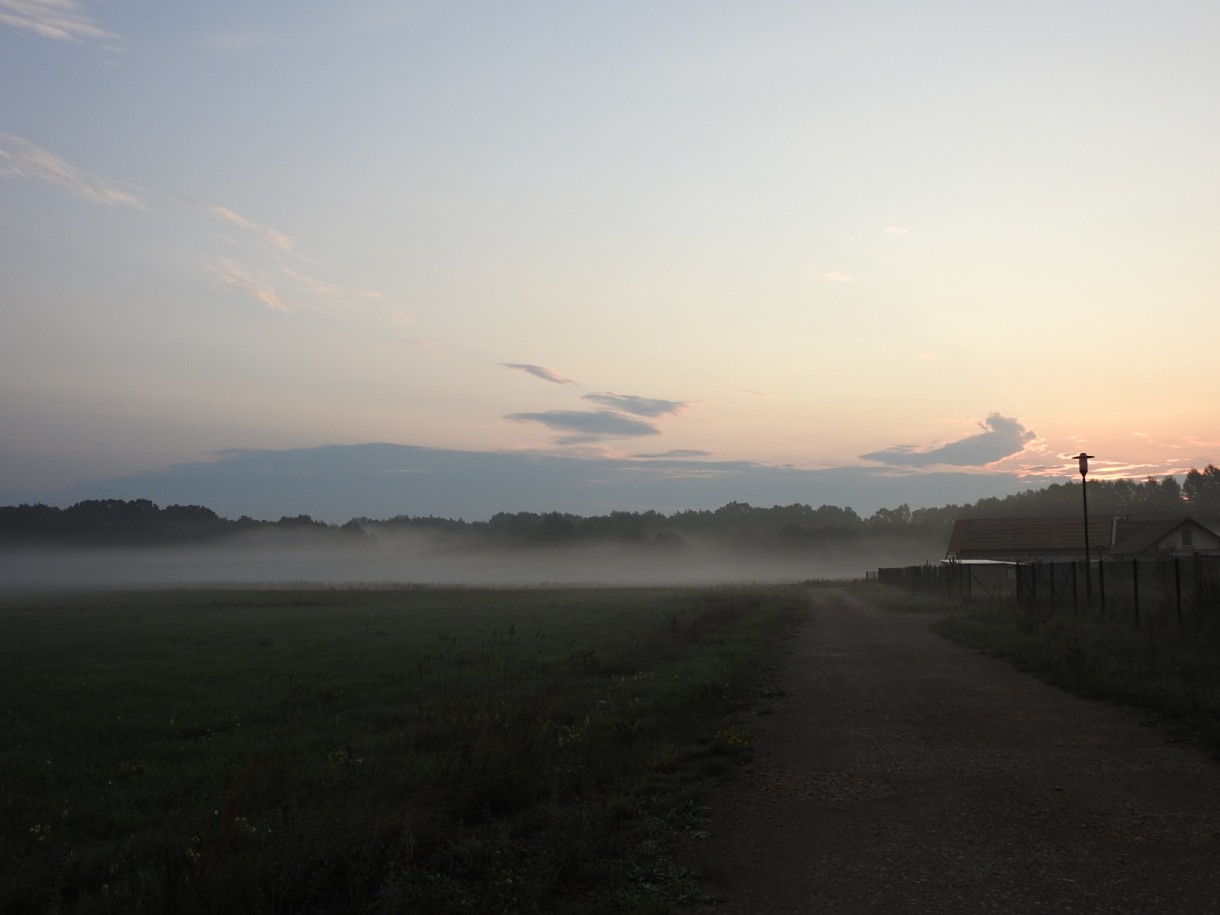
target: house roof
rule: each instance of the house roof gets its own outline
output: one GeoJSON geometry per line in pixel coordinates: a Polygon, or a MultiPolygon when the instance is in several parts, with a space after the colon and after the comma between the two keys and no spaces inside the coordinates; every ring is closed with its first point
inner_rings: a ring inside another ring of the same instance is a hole
{"type": "MultiPolygon", "coordinates": [[[[955,521],[946,555],[958,560],[977,559],[1034,558],[1049,556],[1082,556],[1084,552],[1084,523],[1082,518],[962,519],[955,521]]],[[[1134,521],[1106,516],[1089,517],[1089,541],[1092,554],[1105,553],[1112,555],[1135,556],[1151,551],[1178,529],[1185,526],[1210,534],[1210,530],[1193,519],[1186,518],[1158,521],[1134,521]]]]}
{"type": "MultiPolygon", "coordinates": [[[[1044,555],[1051,554],[1084,554],[1084,520],[1078,517],[1074,518],[1000,519],[960,519],[955,521],[947,552],[959,558],[1044,555]]],[[[1107,549],[1110,545],[1113,520],[1109,515],[1089,518],[1089,545],[1095,549],[1107,549]]]]}
{"type": "Polygon", "coordinates": [[[1165,538],[1181,527],[1186,526],[1206,530],[1202,525],[1192,519],[1175,519],[1167,521],[1119,523],[1117,532],[1116,543],[1111,552],[1115,554],[1135,555],[1145,552],[1153,548],[1165,538]]]}

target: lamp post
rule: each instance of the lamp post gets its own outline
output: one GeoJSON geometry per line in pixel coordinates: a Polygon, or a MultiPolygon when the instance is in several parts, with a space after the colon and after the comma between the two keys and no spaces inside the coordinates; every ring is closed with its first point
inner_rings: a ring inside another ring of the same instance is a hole
{"type": "Polygon", "coordinates": [[[1082,492],[1086,570],[1086,602],[1091,608],[1092,602],[1091,571],[1091,555],[1089,537],[1089,525],[1087,495],[1087,485],[1088,459],[1095,457],[1082,451],[1077,457],[1082,483],[1082,492]]]}

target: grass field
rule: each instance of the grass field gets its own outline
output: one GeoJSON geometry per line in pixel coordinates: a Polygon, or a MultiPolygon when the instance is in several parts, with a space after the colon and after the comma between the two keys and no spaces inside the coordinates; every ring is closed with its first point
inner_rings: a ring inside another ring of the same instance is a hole
{"type": "Polygon", "coordinates": [[[697,882],[668,853],[674,835],[698,825],[699,791],[749,749],[752,735],[724,725],[724,714],[751,701],[802,616],[806,600],[800,587],[746,589],[201,591],[4,595],[0,600],[0,706],[5,738],[0,747],[0,910],[6,913],[281,912],[663,912],[697,892],[697,882]]]}
{"type": "Polygon", "coordinates": [[[1010,602],[958,601],[937,598],[884,586],[870,586],[860,593],[880,604],[901,611],[945,614],[933,627],[941,635],[1011,661],[1020,668],[1078,694],[1146,709],[1160,717],[1163,724],[1179,736],[1220,752],[1220,608],[1209,622],[1181,628],[1153,627],[1137,628],[1125,622],[1103,619],[1095,614],[1050,613],[1021,610],[1010,602]]]}

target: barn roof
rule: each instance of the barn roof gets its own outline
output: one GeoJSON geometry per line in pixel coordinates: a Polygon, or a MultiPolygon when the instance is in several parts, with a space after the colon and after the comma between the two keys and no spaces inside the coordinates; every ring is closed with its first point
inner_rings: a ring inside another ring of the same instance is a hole
{"type": "MultiPolygon", "coordinates": [[[[1072,518],[1000,519],[960,519],[955,521],[947,553],[958,558],[1084,554],[1084,518],[1072,518]]],[[[1114,520],[1109,515],[1089,518],[1089,542],[1094,549],[1109,549],[1114,520]]]]}
{"type": "MultiPolygon", "coordinates": [[[[1020,559],[1082,556],[1084,552],[1084,523],[1081,517],[1070,518],[962,519],[955,521],[946,555],[953,559],[1020,559]]],[[[1089,519],[1089,544],[1094,556],[1101,553],[1126,556],[1141,555],[1151,550],[1180,528],[1186,526],[1211,534],[1208,528],[1189,518],[1154,521],[1137,521],[1107,516],[1096,516],[1089,519]]]]}

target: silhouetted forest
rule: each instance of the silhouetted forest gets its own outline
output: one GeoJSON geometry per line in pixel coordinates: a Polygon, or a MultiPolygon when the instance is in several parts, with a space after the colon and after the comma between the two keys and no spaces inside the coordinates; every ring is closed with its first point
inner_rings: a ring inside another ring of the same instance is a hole
{"type": "Polygon", "coordinates": [[[0,543],[10,545],[113,546],[147,546],[197,544],[219,542],[243,533],[271,530],[336,538],[367,537],[357,524],[337,526],[314,520],[307,515],[284,517],[275,522],[262,521],[243,516],[237,520],[224,519],[207,507],[174,505],[163,508],[146,499],[132,500],[89,500],[61,509],[40,504],[0,508],[0,543]]]}
{"type": "MultiPolygon", "coordinates": [[[[716,510],[687,510],[668,515],[656,512],[619,512],[589,517],[556,512],[500,513],[483,522],[403,515],[381,520],[360,517],[338,526],[303,515],[265,522],[244,516],[236,520],[224,519],[206,507],[174,505],[162,508],[148,500],[89,500],[61,509],[40,504],[0,508],[0,544],[7,546],[148,546],[216,543],[253,532],[275,532],[351,545],[373,540],[377,535],[422,534],[434,545],[505,547],[556,546],[609,542],[649,544],[664,549],[694,538],[752,549],[798,548],[829,542],[884,536],[944,541],[957,518],[1044,517],[1074,516],[1081,510],[1080,483],[1057,484],[1001,498],[983,498],[972,504],[910,510],[906,503],[862,518],[851,508],[797,504],[764,508],[734,501],[716,510]]],[[[1210,464],[1201,471],[1192,469],[1180,482],[1173,476],[1143,480],[1091,480],[1088,485],[1090,513],[1148,520],[1191,516],[1214,527],[1220,522],[1220,469],[1210,464]]]]}

